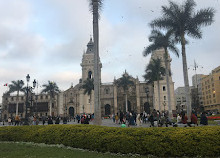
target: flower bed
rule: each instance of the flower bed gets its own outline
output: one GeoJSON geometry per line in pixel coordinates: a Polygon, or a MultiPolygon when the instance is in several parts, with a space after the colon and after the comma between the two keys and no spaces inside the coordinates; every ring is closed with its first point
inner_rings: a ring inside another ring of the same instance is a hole
{"type": "Polygon", "coordinates": [[[208,120],[220,120],[220,116],[208,116],[208,118],[207,116],[208,120]]]}

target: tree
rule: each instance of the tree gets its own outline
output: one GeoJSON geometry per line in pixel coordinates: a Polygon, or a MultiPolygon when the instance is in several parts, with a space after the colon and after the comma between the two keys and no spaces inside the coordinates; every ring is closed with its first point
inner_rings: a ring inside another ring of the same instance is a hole
{"type": "Polygon", "coordinates": [[[125,105],[126,111],[127,113],[128,111],[128,107],[127,98],[128,90],[129,86],[130,86],[134,85],[134,81],[133,83],[131,76],[125,71],[125,72],[122,76],[122,77],[115,81],[115,83],[117,86],[118,87],[122,87],[125,94],[125,99],[126,107],[125,105]]]}
{"type": "Polygon", "coordinates": [[[186,96],[187,112],[188,121],[190,122],[191,120],[191,110],[192,112],[190,101],[190,94],[188,76],[186,53],[185,45],[187,44],[186,39],[186,34],[190,37],[198,39],[202,38],[202,34],[201,27],[210,25],[213,23],[214,13],[215,12],[213,8],[200,9],[199,11],[195,12],[195,8],[196,4],[193,0],[186,0],[184,4],[183,5],[179,5],[176,3],[171,1],[169,2],[169,6],[162,6],[162,10],[163,16],[160,18],[153,20],[150,25],[154,28],[172,30],[174,34],[177,41],[181,43],[182,49],[182,54],[183,72],[186,96]]]}
{"type": "Polygon", "coordinates": [[[20,90],[21,92],[25,91],[23,90],[24,82],[22,80],[18,80],[16,81],[12,81],[12,84],[9,85],[9,89],[8,94],[12,93],[16,91],[17,92],[16,101],[16,116],[18,116],[18,99],[20,90]]]}
{"type": "Polygon", "coordinates": [[[165,52],[164,55],[165,66],[166,74],[166,80],[168,99],[168,109],[170,117],[172,117],[171,101],[170,92],[170,83],[169,78],[170,74],[170,70],[168,66],[169,61],[170,62],[168,58],[168,49],[172,51],[175,55],[179,57],[178,49],[176,48],[175,43],[176,43],[172,37],[172,31],[169,31],[165,34],[157,30],[153,30],[151,33],[150,38],[149,36],[149,41],[153,43],[147,47],[144,51],[144,56],[146,56],[152,53],[152,52],[161,48],[163,48],[165,52]]]}
{"type": "Polygon", "coordinates": [[[90,113],[92,113],[92,112],[91,106],[92,108],[91,104],[92,104],[91,98],[92,92],[94,89],[94,79],[92,78],[93,79],[87,78],[88,79],[84,81],[82,87],[84,90],[84,94],[88,94],[90,97],[90,113]]]}
{"type": "MultiPolygon", "coordinates": [[[[165,69],[161,64],[161,60],[159,59],[153,59],[147,66],[145,70],[145,73],[147,73],[143,76],[148,83],[152,83],[150,84],[154,85],[154,81],[157,81],[158,95],[158,99],[159,111],[161,111],[160,104],[160,86],[159,81],[163,79],[163,77],[165,74],[165,69]]],[[[155,110],[155,107],[154,108],[155,110]]]]}
{"type": "Polygon", "coordinates": [[[100,75],[99,58],[99,23],[98,25],[99,15],[100,9],[101,9],[103,4],[103,0],[89,0],[90,2],[90,11],[92,12],[93,16],[93,29],[94,47],[94,104],[95,108],[94,113],[95,114],[94,123],[96,125],[101,125],[101,112],[100,95],[100,75]]]}
{"type": "Polygon", "coordinates": [[[52,102],[53,104],[55,94],[60,92],[60,91],[56,83],[54,82],[48,81],[48,84],[45,84],[41,86],[45,88],[40,92],[43,93],[49,93],[50,97],[50,107],[49,105],[50,111],[50,116],[52,116],[52,102]]]}

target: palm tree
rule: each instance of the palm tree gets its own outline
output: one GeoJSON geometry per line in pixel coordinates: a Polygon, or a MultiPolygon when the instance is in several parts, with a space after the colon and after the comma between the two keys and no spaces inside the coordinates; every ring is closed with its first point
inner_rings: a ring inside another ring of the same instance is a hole
{"type": "Polygon", "coordinates": [[[127,112],[128,112],[128,108],[127,95],[129,86],[134,85],[134,81],[133,83],[131,76],[125,71],[125,72],[122,76],[122,77],[115,81],[115,83],[117,86],[118,87],[122,87],[125,94],[125,99],[126,107],[125,105],[126,111],[127,112]]]}
{"type": "Polygon", "coordinates": [[[23,91],[24,82],[22,80],[18,80],[16,81],[12,81],[12,84],[9,85],[9,89],[8,94],[12,93],[16,91],[17,92],[16,103],[16,116],[18,116],[18,99],[20,90],[22,93],[23,91]]]}
{"type": "Polygon", "coordinates": [[[52,105],[54,98],[55,94],[60,92],[60,91],[56,83],[54,82],[48,81],[48,84],[45,84],[41,86],[45,88],[40,92],[43,93],[49,93],[50,97],[50,107],[49,105],[50,111],[50,116],[52,116],[52,105]]]}
{"type": "Polygon", "coordinates": [[[87,78],[88,79],[84,81],[82,87],[84,90],[84,94],[88,94],[90,97],[90,113],[92,113],[91,103],[92,104],[91,98],[92,92],[94,89],[94,79],[92,78],[93,79],[87,78]]]}
{"type": "Polygon", "coordinates": [[[202,38],[202,34],[201,27],[211,25],[213,22],[214,14],[215,12],[213,8],[209,8],[198,10],[200,11],[195,12],[195,8],[196,4],[193,0],[186,0],[184,4],[183,5],[179,5],[176,3],[171,1],[169,2],[169,6],[162,6],[162,10],[163,16],[160,18],[153,20],[150,25],[154,28],[156,27],[160,29],[163,29],[172,30],[174,34],[177,41],[181,43],[182,49],[182,56],[183,70],[185,89],[186,97],[187,111],[188,121],[191,121],[191,110],[192,112],[190,101],[189,83],[188,78],[187,62],[186,57],[186,52],[185,45],[187,44],[186,39],[186,35],[190,36],[190,37],[198,39],[202,38]]]}
{"type": "MultiPolygon", "coordinates": [[[[143,76],[148,83],[152,83],[150,84],[154,85],[154,81],[157,81],[158,95],[158,101],[159,111],[161,111],[160,104],[160,86],[159,81],[162,80],[163,80],[163,76],[165,75],[165,69],[161,64],[161,60],[159,59],[153,59],[147,66],[145,72],[146,74],[143,76]]],[[[155,110],[155,107],[154,108],[155,110]]]]}
{"type": "Polygon", "coordinates": [[[94,47],[94,98],[95,110],[94,110],[95,115],[94,122],[95,125],[101,125],[101,113],[100,96],[100,75],[99,58],[99,26],[98,22],[99,18],[99,13],[101,8],[103,4],[103,0],[89,0],[90,2],[90,9],[93,15],[93,29],[94,47]]]}
{"type": "Polygon", "coordinates": [[[168,49],[172,51],[178,58],[179,56],[178,50],[175,46],[175,42],[172,37],[172,31],[169,31],[165,34],[157,30],[153,30],[149,38],[149,41],[153,43],[147,47],[144,51],[144,56],[146,56],[154,51],[159,49],[162,48],[165,50],[164,58],[165,64],[166,76],[166,80],[168,100],[168,109],[170,117],[172,117],[171,101],[170,92],[170,87],[169,74],[170,70],[168,66],[169,61],[170,62],[168,58],[168,49]]]}

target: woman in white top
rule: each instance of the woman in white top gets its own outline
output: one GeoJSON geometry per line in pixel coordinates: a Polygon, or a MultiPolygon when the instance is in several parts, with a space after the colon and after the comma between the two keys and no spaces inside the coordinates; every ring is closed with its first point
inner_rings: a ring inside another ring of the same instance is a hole
{"type": "Polygon", "coordinates": [[[182,119],[180,115],[178,113],[177,118],[177,122],[178,124],[182,122],[182,119]]]}

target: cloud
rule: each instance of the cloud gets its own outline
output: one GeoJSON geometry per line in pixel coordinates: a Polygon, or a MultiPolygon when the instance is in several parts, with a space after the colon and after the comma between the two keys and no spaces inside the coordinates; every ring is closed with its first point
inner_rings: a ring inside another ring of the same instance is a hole
{"type": "Polygon", "coordinates": [[[9,61],[10,60],[14,62],[22,60],[23,61],[30,60],[30,58],[36,57],[42,50],[44,46],[44,38],[39,35],[33,33],[28,30],[28,25],[30,21],[31,15],[31,8],[29,3],[28,3],[24,0],[17,1],[13,0],[9,1],[7,1],[1,2],[0,9],[0,56],[3,60],[3,62],[7,60],[9,61]]]}
{"type": "MultiPolygon", "coordinates": [[[[21,78],[25,79],[26,74],[30,74],[32,79],[38,79],[40,83],[44,83],[50,80],[57,82],[60,88],[64,90],[70,87],[71,83],[77,84],[81,76],[81,69],[80,65],[83,53],[92,33],[92,15],[89,9],[89,5],[88,0],[17,0],[1,0],[0,11],[0,70],[1,82],[6,82],[21,78]]],[[[146,65],[148,64],[150,56],[146,57],[141,56],[143,49],[149,44],[148,39],[151,29],[148,24],[154,19],[161,16],[161,5],[168,5],[168,1],[156,0],[150,2],[146,0],[111,0],[105,1],[101,14],[99,26],[100,34],[100,57],[103,65],[102,72],[102,82],[112,82],[115,75],[118,79],[125,70],[134,77],[138,76],[140,80],[143,80],[142,76],[146,65]]],[[[190,39],[190,43],[187,47],[187,54],[188,66],[193,64],[194,59],[205,68],[198,71],[198,73],[208,74],[211,70],[219,65],[220,53],[219,55],[220,46],[218,42],[220,41],[220,31],[219,27],[220,23],[219,1],[215,0],[196,0],[197,4],[197,9],[209,6],[216,8],[215,23],[208,27],[203,27],[203,39],[199,40],[190,39]]],[[[177,58],[171,54],[173,60],[171,64],[173,75],[173,79],[176,87],[184,85],[182,69],[182,58],[177,58]]],[[[189,80],[194,73],[189,69],[189,80]]],[[[0,94],[4,93],[1,87],[0,94]]]]}

